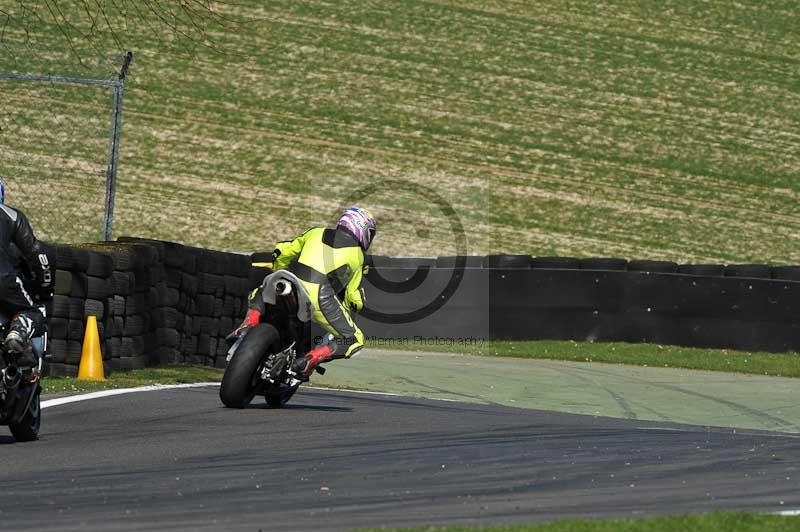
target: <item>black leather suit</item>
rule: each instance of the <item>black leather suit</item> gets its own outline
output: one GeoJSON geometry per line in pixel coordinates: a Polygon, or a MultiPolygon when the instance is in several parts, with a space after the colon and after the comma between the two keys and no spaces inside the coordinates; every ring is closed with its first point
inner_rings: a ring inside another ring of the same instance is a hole
{"type": "Polygon", "coordinates": [[[51,293],[54,281],[49,259],[41,242],[37,240],[27,218],[24,213],[0,203],[0,310],[10,318],[17,314],[23,320],[30,320],[33,335],[43,332],[44,317],[34,305],[34,301],[24,286],[18,270],[18,252],[28,267],[33,278],[32,287],[36,289],[40,295],[51,293]]]}

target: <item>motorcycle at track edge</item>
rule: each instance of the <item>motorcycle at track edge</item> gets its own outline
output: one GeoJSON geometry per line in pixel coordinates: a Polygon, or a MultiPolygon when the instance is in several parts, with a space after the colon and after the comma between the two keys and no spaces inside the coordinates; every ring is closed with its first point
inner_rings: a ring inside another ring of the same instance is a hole
{"type": "MultiPolygon", "coordinates": [[[[228,351],[227,363],[220,388],[220,399],[227,408],[245,408],[256,395],[262,395],[270,407],[279,408],[285,405],[305,380],[291,369],[295,358],[308,352],[311,347],[311,324],[313,309],[310,298],[303,285],[292,272],[281,270],[266,276],[262,284],[262,295],[266,309],[258,325],[244,329],[228,351]]],[[[318,366],[315,370],[323,374],[325,369],[318,366]]]]}
{"type": "MultiPolygon", "coordinates": [[[[47,347],[47,332],[42,335],[32,338],[28,348],[32,350],[37,361],[37,366],[33,368],[22,368],[17,365],[16,355],[7,351],[1,341],[0,348],[2,368],[0,370],[0,425],[7,425],[17,442],[24,442],[37,440],[41,424],[41,408],[40,404],[41,386],[40,381],[43,369],[44,357],[47,347]]],[[[6,315],[0,315],[0,338],[5,338],[11,320],[6,315]]],[[[47,317],[45,306],[40,305],[39,310],[47,317]]]]}

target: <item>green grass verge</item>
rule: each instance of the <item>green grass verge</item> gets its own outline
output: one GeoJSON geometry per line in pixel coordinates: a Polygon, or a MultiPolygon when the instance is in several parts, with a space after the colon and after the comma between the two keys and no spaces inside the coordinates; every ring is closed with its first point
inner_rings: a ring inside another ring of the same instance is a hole
{"type": "Polygon", "coordinates": [[[779,353],[749,352],[720,349],[704,349],[652,344],[606,343],[542,340],[538,341],[484,341],[480,343],[455,343],[451,345],[395,342],[389,345],[373,342],[371,346],[417,351],[435,351],[487,356],[546,359],[623,364],[756,374],[789,377],[800,377],[800,353],[779,353]]]}
{"type": "Polygon", "coordinates": [[[796,517],[789,517],[737,512],[716,512],[706,515],[665,517],[637,520],[596,520],[592,521],[560,520],[544,524],[532,525],[488,526],[463,526],[429,527],[409,529],[363,529],[358,532],[401,532],[495,532],[687,532],[787,532],[800,530],[800,520],[796,517]]]}
{"type": "Polygon", "coordinates": [[[42,380],[43,394],[52,394],[75,393],[81,392],[159,384],[178,384],[202,382],[219,382],[224,370],[200,366],[186,366],[182,365],[114,372],[104,382],[82,381],[69,377],[47,377],[42,380]]]}

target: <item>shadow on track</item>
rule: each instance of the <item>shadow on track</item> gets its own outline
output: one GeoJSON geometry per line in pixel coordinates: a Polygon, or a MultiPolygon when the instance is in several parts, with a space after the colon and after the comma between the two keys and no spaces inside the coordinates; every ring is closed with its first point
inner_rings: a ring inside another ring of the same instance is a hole
{"type": "Polygon", "coordinates": [[[0,445],[6,445],[13,444],[17,443],[15,438],[12,436],[0,436],[0,445]]]}
{"type": "Polygon", "coordinates": [[[292,410],[315,411],[346,412],[351,412],[354,410],[349,407],[341,407],[317,405],[288,404],[278,408],[273,408],[265,403],[254,404],[252,403],[247,405],[244,409],[275,410],[275,411],[292,410]]]}

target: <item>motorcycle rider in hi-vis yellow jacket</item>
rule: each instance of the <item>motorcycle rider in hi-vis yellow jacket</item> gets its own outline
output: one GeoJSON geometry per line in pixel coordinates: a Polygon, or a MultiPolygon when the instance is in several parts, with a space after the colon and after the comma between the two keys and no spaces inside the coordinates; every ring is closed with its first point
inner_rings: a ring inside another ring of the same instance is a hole
{"type": "MultiPolygon", "coordinates": [[[[273,267],[275,271],[286,269],[293,273],[300,279],[307,291],[314,306],[314,321],[331,333],[335,339],[312,349],[309,353],[296,359],[293,369],[307,378],[318,364],[333,359],[348,358],[356,354],[364,345],[364,335],[351,317],[350,312],[360,312],[364,306],[364,294],[361,284],[365,253],[376,233],[376,222],[368,211],[359,207],[352,207],[343,213],[335,229],[313,228],[291,241],[278,243],[273,253],[273,267]]],[[[251,293],[248,312],[242,324],[231,336],[240,332],[243,328],[257,325],[266,309],[262,296],[262,287],[251,293]]]]}

